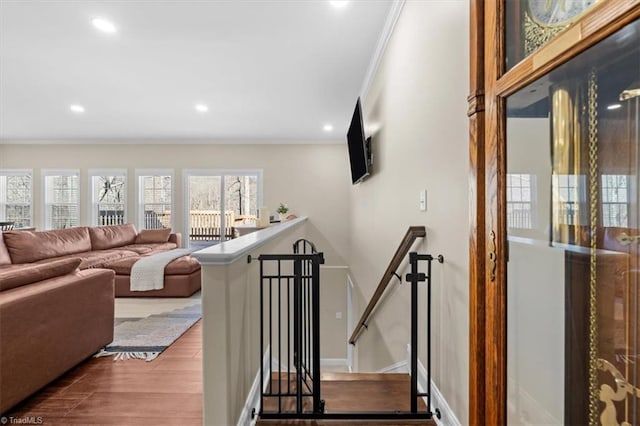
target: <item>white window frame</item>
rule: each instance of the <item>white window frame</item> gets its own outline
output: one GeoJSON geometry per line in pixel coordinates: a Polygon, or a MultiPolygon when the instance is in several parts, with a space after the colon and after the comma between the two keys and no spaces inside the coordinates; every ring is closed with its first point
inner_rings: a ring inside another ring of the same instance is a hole
{"type": "Polygon", "coordinates": [[[81,194],[82,190],[82,183],[79,169],[41,169],[42,195],[42,229],[46,230],[53,229],[51,226],[51,219],[48,214],[48,208],[47,197],[48,189],[46,185],[46,178],[52,176],[78,176],[78,200],[77,204],[78,214],[78,226],[82,226],[82,214],[81,210],[82,196],[81,194]]]}
{"type": "Polygon", "coordinates": [[[128,200],[129,196],[128,185],[128,177],[126,169],[89,169],[87,181],[88,183],[88,195],[87,199],[90,204],[89,206],[89,210],[91,217],[89,224],[92,226],[98,226],[98,200],[94,197],[96,197],[93,179],[94,177],[109,176],[124,176],[125,195],[123,215],[123,223],[128,223],[128,200]]]}
{"type": "MultiPolygon", "coordinates": [[[[183,217],[183,228],[184,232],[183,243],[187,248],[190,245],[189,234],[189,176],[205,176],[220,177],[221,212],[226,212],[226,203],[224,187],[224,180],[225,176],[257,176],[258,180],[257,185],[257,209],[259,210],[263,203],[263,169],[182,169],[184,206],[183,217]]],[[[226,215],[221,213],[221,229],[226,229],[226,215]]],[[[220,242],[226,241],[226,236],[221,235],[220,242]]]]}
{"type": "MultiPolygon", "coordinates": [[[[30,191],[30,197],[31,201],[30,205],[29,226],[32,227],[34,223],[34,182],[33,169],[0,169],[0,177],[19,176],[30,176],[31,180],[30,191]]],[[[0,221],[6,220],[5,215],[6,201],[6,197],[2,198],[0,196],[0,221]]],[[[6,195],[6,180],[0,180],[0,194],[5,193],[6,195]]]]}
{"type": "Polygon", "coordinates": [[[144,203],[144,189],[141,183],[141,178],[147,176],[171,176],[171,216],[169,224],[169,227],[172,228],[172,233],[175,223],[175,201],[176,195],[175,190],[176,186],[175,181],[175,169],[135,169],[136,203],[136,215],[137,221],[136,225],[140,230],[144,229],[144,210],[142,206],[144,203]]]}

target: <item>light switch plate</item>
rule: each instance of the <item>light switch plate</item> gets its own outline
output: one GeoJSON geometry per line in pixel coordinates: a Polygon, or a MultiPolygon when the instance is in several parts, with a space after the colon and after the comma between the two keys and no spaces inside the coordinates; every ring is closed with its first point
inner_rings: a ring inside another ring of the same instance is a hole
{"type": "Polygon", "coordinates": [[[420,191],[419,201],[419,205],[420,211],[426,211],[427,207],[427,191],[425,190],[421,190],[423,191],[420,191]]]}

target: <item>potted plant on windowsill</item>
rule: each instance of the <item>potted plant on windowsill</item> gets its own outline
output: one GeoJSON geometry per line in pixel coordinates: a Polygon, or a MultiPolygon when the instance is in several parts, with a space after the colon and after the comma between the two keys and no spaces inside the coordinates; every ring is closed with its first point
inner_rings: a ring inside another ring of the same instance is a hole
{"type": "Polygon", "coordinates": [[[280,204],[276,211],[279,215],[279,218],[281,222],[286,220],[287,214],[287,213],[289,210],[288,206],[286,204],[280,203],[280,204]]]}

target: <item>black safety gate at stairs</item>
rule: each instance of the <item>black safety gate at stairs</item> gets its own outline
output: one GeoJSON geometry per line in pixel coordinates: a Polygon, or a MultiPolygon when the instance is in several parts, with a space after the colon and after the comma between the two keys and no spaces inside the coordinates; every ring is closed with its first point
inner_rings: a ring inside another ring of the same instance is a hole
{"type": "MultiPolygon", "coordinates": [[[[430,383],[431,321],[431,266],[432,256],[415,253],[409,253],[411,271],[405,278],[411,285],[411,358],[410,362],[411,378],[410,411],[364,412],[327,412],[321,396],[320,345],[320,265],[324,263],[324,257],[309,240],[302,239],[294,242],[292,254],[264,254],[259,256],[260,266],[260,351],[266,351],[266,359],[261,361],[260,377],[264,380],[261,387],[259,417],[266,419],[432,419],[430,383]],[[427,281],[427,350],[429,355],[426,368],[429,391],[425,393],[418,392],[418,283],[427,281]],[[427,398],[427,411],[418,411],[418,398],[427,398]],[[420,273],[417,266],[420,261],[427,261],[427,273],[420,273]],[[265,378],[265,360],[271,374],[265,378]]],[[[438,256],[438,261],[442,262],[442,256],[438,256]]]]}

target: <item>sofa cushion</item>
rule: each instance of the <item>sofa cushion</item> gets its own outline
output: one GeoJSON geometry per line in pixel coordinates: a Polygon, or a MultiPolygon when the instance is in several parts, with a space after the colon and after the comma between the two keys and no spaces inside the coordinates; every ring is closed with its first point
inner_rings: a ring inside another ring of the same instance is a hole
{"type": "Polygon", "coordinates": [[[145,229],[140,232],[136,238],[135,241],[136,244],[161,243],[166,243],[169,239],[171,232],[171,228],[165,228],[163,229],[145,229]]]}
{"type": "Polygon", "coordinates": [[[133,251],[141,255],[148,255],[170,250],[177,248],[177,246],[175,243],[168,242],[164,243],[159,243],[137,244],[121,247],[121,249],[133,251]]]}
{"type": "MultiPolygon", "coordinates": [[[[199,262],[194,258],[190,256],[182,256],[182,257],[175,259],[166,265],[164,273],[167,275],[187,275],[199,270],[200,266],[199,262]]],[[[133,265],[138,259],[136,258],[127,258],[110,264],[106,267],[115,271],[117,275],[130,275],[131,269],[133,265]]]]}
{"type": "Polygon", "coordinates": [[[123,259],[133,257],[138,258],[138,254],[132,251],[115,249],[94,251],[87,253],[82,258],[82,262],[79,269],[102,268],[107,268],[110,263],[123,259]]]}
{"type": "Polygon", "coordinates": [[[132,251],[140,255],[148,254],[152,252],[153,248],[147,245],[137,244],[131,244],[133,245],[129,245],[121,247],[119,249],[132,251]]]}
{"type": "Polygon", "coordinates": [[[45,259],[89,251],[91,250],[91,243],[88,228],[84,227],[76,227],[65,229],[39,232],[35,231],[8,231],[4,232],[4,240],[11,257],[12,263],[30,263],[45,259]]]}
{"type": "Polygon", "coordinates": [[[139,258],[139,255],[133,251],[118,249],[107,250],[91,251],[58,257],[53,259],[44,259],[34,263],[41,264],[45,264],[53,260],[59,260],[73,258],[78,258],[82,261],[79,266],[81,270],[104,267],[110,263],[119,260],[131,257],[139,258]]]}
{"type": "Polygon", "coordinates": [[[76,270],[81,263],[81,259],[77,258],[68,258],[70,259],[55,260],[47,263],[20,265],[15,265],[0,269],[0,290],[5,290],[33,283],[68,274],[76,270]]]}
{"type": "Polygon", "coordinates": [[[9,254],[8,250],[4,242],[3,233],[4,232],[0,231],[0,266],[5,265],[11,264],[11,258],[9,254]]]}
{"type": "Polygon", "coordinates": [[[137,233],[134,224],[123,224],[125,225],[102,226],[89,228],[89,233],[93,250],[104,250],[112,248],[124,246],[133,243],[136,239],[137,233]]]}

